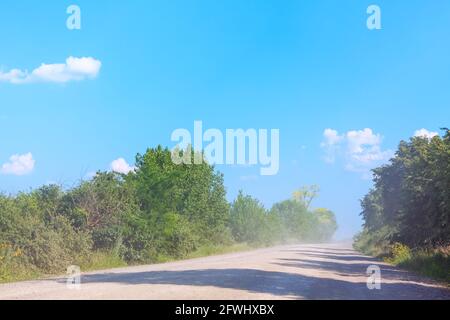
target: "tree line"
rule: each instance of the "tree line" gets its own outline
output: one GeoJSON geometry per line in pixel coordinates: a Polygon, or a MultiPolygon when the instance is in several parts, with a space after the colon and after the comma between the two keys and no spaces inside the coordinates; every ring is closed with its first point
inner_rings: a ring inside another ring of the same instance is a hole
{"type": "Polygon", "coordinates": [[[369,252],[376,252],[381,254],[388,251],[393,244],[402,245],[412,249],[446,247],[450,246],[450,131],[445,128],[443,136],[427,137],[414,137],[407,141],[401,141],[395,154],[388,164],[373,170],[373,176],[374,188],[361,200],[364,229],[356,238],[356,247],[369,252]]]}
{"type": "MultiPolygon", "coordinates": [[[[185,257],[205,245],[227,246],[236,243],[246,243],[253,246],[269,245],[294,241],[325,241],[331,238],[337,226],[334,214],[326,209],[309,210],[309,204],[317,190],[313,188],[305,188],[296,192],[293,198],[276,204],[268,210],[256,199],[241,192],[231,204],[227,201],[223,175],[206,162],[196,165],[174,164],[169,149],[159,146],[136,156],[136,170],[125,175],[112,172],[99,172],[90,180],[82,181],[75,187],[65,190],[56,185],[47,185],[34,190],[13,195],[0,195],[0,279],[7,271],[21,267],[41,273],[63,272],[70,264],[83,264],[98,252],[105,252],[127,263],[150,263],[169,258],[176,259],[185,257]]],[[[197,156],[192,150],[186,150],[192,157],[197,156]]]]}

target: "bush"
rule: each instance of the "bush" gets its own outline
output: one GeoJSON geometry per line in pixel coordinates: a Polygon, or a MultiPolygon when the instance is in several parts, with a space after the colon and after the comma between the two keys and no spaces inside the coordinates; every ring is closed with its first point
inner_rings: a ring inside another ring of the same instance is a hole
{"type": "Polygon", "coordinates": [[[259,201],[251,197],[240,192],[238,196],[231,206],[230,213],[230,226],[234,239],[238,242],[244,242],[254,244],[261,244],[266,243],[269,237],[268,235],[269,231],[267,219],[268,215],[265,209],[259,201]]]}
{"type": "Polygon", "coordinates": [[[164,215],[161,222],[163,242],[159,252],[164,253],[168,256],[176,258],[182,258],[187,256],[188,254],[196,249],[199,243],[199,236],[194,231],[193,227],[185,217],[175,213],[169,213],[164,215]]]}
{"type": "Polygon", "coordinates": [[[19,248],[15,248],[9,243],[0,243],[0,283],[8,280],[13,278],[12,270],[16,270],[17,267],[21,264],[20,260],[23,254],[22,250],[19,248]]]}
{"type": "Polygon", "coordinates": [[[365,254],[374,256],[379,257],[389,257],[391,253],[391,245],[389,239],[389,233],[387,228],[381,228],[381,229],[370,233],[367,229],[365,229],[354,237],[353,247],[358,251],[362,252],[365,254]]]}
{"type": "Polygon", "coordinates": [[[26,280],[30,279],[35,278],[38,274],[36,267],[28,263],[24,256],[23,251],[19,248],[14,248],[11,244],[7,243],[0,243],[0,283],[12,281],[26,280]]]}
{"type": "Polygon", "coordinates": [[[399,243],[394,243],[390,248],[390,257],[386,258],[385,260],[390,263],[397,265],[412,259],[412,254],[411,249],[407,246],[403,244],[399,243]]]}
{"type": "Polygon", "coordinates": [[[424,275],[438,279],[443,280],[450,284],[450,247],[440,247],[433,249],[419,249],[411,252],[410,258],[402,259],[396,263],[398,266],[406,268],[412,270],[416,271],[424,275]]]}
{"type": "Polygon", "coordinates": [[[92,247],[92,242],[89,234],[81,231],[75,231],[71,226],[67,219],[59,216],[56,221],[51,225],[41,225],[35,228],[30,238],[24,241],[23,246],[24,253],[31,263],[41,270],[46,273],[60,272],[65,270],[68,266],[76,263],[90,254],[92,247]]]}
{"type": "Polygon", "coordinates": [[[394,156],[387,164],[373,170],[373,177],[374,187],[361,201],[365,230],[375,237],[378,230],[387,229],[389,244],[399,242],[413,248],[421,248],[445,246],[450,243],[450,130],[444,129],[447,133],[442,137],[436,136],[431,139],[420,137],[413,137],[408,141],[401,141],[394,156]]]}
{"type": "MultiPolygon", "coordinates": [[[[136,169],[126,175],[109,172],[99,172],[90,180],[81,182],[74,188],[67,190],[55,185],[44,186],[36,190],[11,196],[0,195],[0,243],[8,244],[9,251],[0,248],[0,280],[26,278],[32,274],[47,274],[64,272],[69,265],[78,265],[85,269],[93,269],[120,266],[126,263],[147,263],[165,261],[197,255],[238,249],[242,247],[268,245],[291,239],[299,240],[328,239],[335,230],[335,218],[332,212],[324,209],[313,211],[306,209],[318,190],[302,189],[295,194],[295,199],[275,205],[269,213],[257,199],[240,194],[231,206],[227,201],[223,175],[205,161],[200,165],[174,164],[169,150],[160,146],[136,157],[136,169]]],[[[188,148],[183,152],[193,157],[202,155],[188,148]]]]}

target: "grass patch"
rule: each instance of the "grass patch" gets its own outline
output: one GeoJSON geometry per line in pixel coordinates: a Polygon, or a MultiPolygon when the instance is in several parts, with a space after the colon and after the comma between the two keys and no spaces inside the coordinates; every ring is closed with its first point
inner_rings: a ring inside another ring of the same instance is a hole
{"type": "Polygon", "coordinates": [[[39,275],[36,268],[32,265],[28,263],[28,261],[23,254],[22,250],[11,245],[7,243],[0,243],[0,283],[12,282],[16,281],[29,280],[38,277],[39,275]]]}
{"type": "Polygon", "coordinates": [[[397,266],[407,269],[415,271],[421,274],[435,279],[445,281],[450,287],[450,254],[443,252],[439,249],[435,249],[433,250],[420,250],[416,252],[412,252],[411,257],[403,259],[396,263],[397,266]]]}
{"type": "Polygon", "coordinates": [[[110,252],[96,251],[90,255],[88,259],[80,263],[80,267],[82,271],[92,271],[96,270],[109,269],[121,267],[125,267],[128,265],[119,255],[114,252],[110,252]]]}
{"type": "MultiPolygon", "coordinates": [[[[0,263],[0,283],[5,283],[21,281],[41,279],[50,276],[54,276],[56,275],[47,274],[39,270],[35,267],[22,261],[16,260],[18,261],[11,261],[7,263],[0,263]]],[[[98,251],[91,254],[83,261],[75,262],[74,264],[79,266],[83,272],[121,267],[127,266],[127,263],[114,253],[108,252],[102,252],[98,251]]],[[[63,269],[59,275],[64,275],[63,269]]]]}
{"type": "Polygon", "coordinates": [[[0,263],[0,283],[16,282],[30,280],[39,278],[42,275],[34,268],[30,266],[25,266],[24,264],[16,263],[8,264],[4,264],[0,263]]]}

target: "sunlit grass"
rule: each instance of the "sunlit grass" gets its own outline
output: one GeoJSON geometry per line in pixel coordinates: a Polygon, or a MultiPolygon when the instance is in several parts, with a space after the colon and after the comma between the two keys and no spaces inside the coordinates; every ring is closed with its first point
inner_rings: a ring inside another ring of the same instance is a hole
{"type": "Polygon", "coordinates": [[[98,251],[91,254],[90,257],[81,263],[80,264],[80,269],[83,271],[90,271],[115,268],[128,266],[127,264],[120,256],[113,252],[106,252],[98,251]]]}
{"type": "Polygon", "coordinates": [[[406,257],[397,262],[396,265],[411,270],[413,270],[423,275],[439,280],[444,280],[450,287],[450,255],[441,248],[437,249],[429,250],[420,250],[412,253],[410,257],[406,257]]]}

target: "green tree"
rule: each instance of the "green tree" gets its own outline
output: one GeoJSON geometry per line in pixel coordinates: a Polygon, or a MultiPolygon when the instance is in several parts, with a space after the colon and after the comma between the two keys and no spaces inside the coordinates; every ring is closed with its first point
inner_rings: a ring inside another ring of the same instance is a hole
{"type": "MultiPolygon", "coordinates": [[[[167,246],[168,233],[157,227],[169,223],[167,217],[178,217],[174,220],[182,222],[184,232],[191,232],[192,236],[186,245],[187,249],[179,247],[180,252],[186,252],[186,250],[192,250],[204,243],[222,243],[229,235],[227,228],[229,216],[229,206],[226,200],[222,174],[215,171],[214,167],[205,162],[196,165],[176,164],[172,161],[170,149],[159,147],[147,150],[145,154],[138,154],[136,158],[136,168],[135,173],[126,177],[127,182],[133,186],[142,214],[142,218],[147,221],[151,221],[155,227],[149,227],[155,235],[154,242],[158,250],[165,251],[167,246]]],[[[198,155],[189,147],[184,152],[190,154],[192,158],[198,155]]]]}
{"type": "MultiPolygon", "coordinates": [[[[401,141],[394,158],[390,160],[390,163],[374,170],[374,189],[369,192],[362,201],[362,216],[364,220],[365,236],[370,237],[373,244],[400,242],[411,247],[431,247],[450,243],[450,136],[448,129],[443,137],[436,136],[431,139],[424,137],[412,137],[409,142],[401,141]]],[[[358,238],[361,242],[363,237],[358,238]]]]}
{"type": "Polygon", "coordinates": [[[230,225],[233,237],[236,241],[243,242],[261,244],[270,242],[271,239],[268,214],[262,204],[256,199],[248,195],[244,195],[242,191],[240,191],[237,197],[231,205],[230,214],[230,225]]]}

